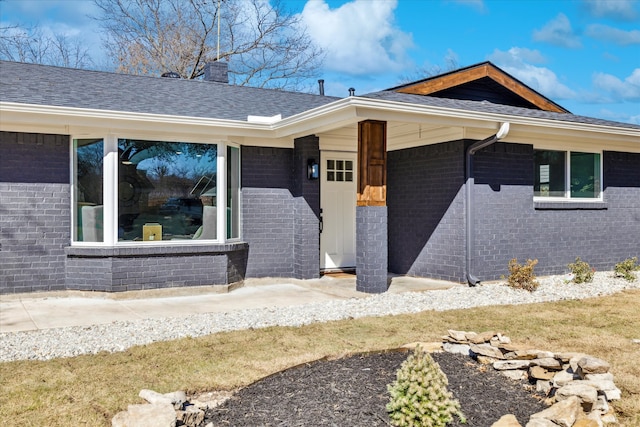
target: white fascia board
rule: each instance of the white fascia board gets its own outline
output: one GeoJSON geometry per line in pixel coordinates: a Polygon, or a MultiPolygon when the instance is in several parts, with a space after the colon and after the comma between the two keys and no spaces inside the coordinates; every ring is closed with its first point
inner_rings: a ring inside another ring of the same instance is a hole
{"type": "Polygon", "coordinates": [[[502,122],[511,122],[512,130],[506,141],[512,140],[516,135],[560,138],[567,137],[619,142],[634,145],[640,145],[640,129],[582,123],[439,107],[368,98],[347,97],[301,113],[270,124],[250,123],[246,121],[138,113],[0,102],[0,111],[3,123],[17,123],[44,126],[92,127],[117,131],[169,132],[173,134],[233,135],[239,137],[277,139],[281,140],[325,132],[368,119],[390,121],[420,123],[436,127],[449,126],[485,130],[492,132],[497,131],[502,122]]]}
{"type": "Polygon", "coordinates": [[[615,126],[594,124],[530,117],[438,107],[415,104],[409,104],[393,101],[347,97],[358,110],[357,116],[362,120],[366,118],[371,119],[405,121],[414,121],[418,123],[427,123],[484,129],[493,129],[497,131],[501,123],[508,122],[532,133],[541,133],[546,134],[584,136],[591,134],[593,138],[609,138],[614,136],[627,140],[635,140],[640,143],[640,129],[615,126]]]}
{"type": "Polygon", "coordinates": [[[473,123],[480,121],[486,121],[496,123],[508,122],[525,126],[541,127],[551,129],[558,129],[593,132],[634,136],[640,136],[640,129],[566,121],[486,112],[430,106],[402,103],[396,101],[380,100],[364,98],[348,98],[357,102],[356,106],[366,107],[370,109],[362,109],[361,116],[371,109],[383,111],[410,113],[405,116],[405,122],[409,119],[420,120],[423,114],[441,117],[445,120],[451,118],[457,120],[457,123],[463,123],[459,120],[469,120],[473,123]]]}
{"type": "Polygon", "coordinates": [[[543,139],[552,136],[559,139],[566,138],[580,139],[585,138],[595,142],[606,143],[614,141],[632,146],[640,145],[640,129],[520,116],[405,103],[394,101],[354,97],[348,97],[285,119],[274,125],[277,135],[281,137],[293,137],[324,132],[364,120],[377,120],[416,123],[436,127],[449,127],[466,128],[469,134],[496,133],[503,122],[511,123],[511,131],[505,141],[520,142],[527,142],[527,138],[543,139]]]}
{"type": "Polygon", "coordinates": [[[270,125],[242,121],[179,116],[90,109],[4,102],[0,102],[0,114],[2,114],[2,125],[12,126],[19,125],[41,127],[51,126],[59,128],[63,125],[70,133],[77,129],[107,129],[112,132],[125,131],[150,132],[162,132],[192,134],[209,134],[232,135],[240,137],[255,137],[270,138],[274,137],[270,125]]]}
{"type": "Polygon", "coordinates": [[[358,117],[355,110],[351,105],[348,98],[344,98],[322,106],[288,117],[273,125],[274,132],[276,137],[289,137],[294,138],[308,135],[321,133],[356,123],[364,119],[358,117]]]}

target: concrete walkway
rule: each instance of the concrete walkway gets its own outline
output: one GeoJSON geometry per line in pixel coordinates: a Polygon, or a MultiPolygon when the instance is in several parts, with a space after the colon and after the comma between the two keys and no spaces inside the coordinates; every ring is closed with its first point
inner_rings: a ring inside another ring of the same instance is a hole
{"type": "MultiPolygon", "coordinates": [[[[248,279],[241,287],[211,286],[111,293],[72,291],[65,291],[0,295],[0,333],[36,330],[72,326],[84,326],[150,318],[178,317],[201,313],[226,312],[243,309],[302,305],[314,302],[355,298],[365,298],[371,295],[355,290],[355,275],[341,275],[333,278],[328,276],[316,280],[274,279],[248,279]]],[[[388,292],[421,292],[463,285],[450,282],[399,276],[390,278],[391,283],[388,292]]]]}

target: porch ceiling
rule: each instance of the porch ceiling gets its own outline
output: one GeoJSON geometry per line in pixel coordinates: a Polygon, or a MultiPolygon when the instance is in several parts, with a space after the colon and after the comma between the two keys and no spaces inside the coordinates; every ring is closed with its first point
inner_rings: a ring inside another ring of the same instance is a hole
{"type": "MultiPolygon", "coordinates": [[[[442,126],[394,121],[389,121],[387,125],[387,151],[391,151],[461,139],[465,137],[466,130],[462,127],[446,126],[442,126]]],[[[345,151],[357,151],[357,123],[336,129],[318,134],[320,138],[320,148],[324,150],[345,151]]],[[[491,131],[485,131],[486,136],[490,136],[491,131]]]]}

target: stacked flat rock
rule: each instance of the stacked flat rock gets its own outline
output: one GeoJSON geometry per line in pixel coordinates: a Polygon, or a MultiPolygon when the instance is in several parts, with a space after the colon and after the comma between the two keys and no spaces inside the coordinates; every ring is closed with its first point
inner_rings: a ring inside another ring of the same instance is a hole
{"type": "Polygon", "coordinates": [[[189,427],[195,427],[200,425],[204,420],[206,405],[204,408],[200,405],[188,401],[184,391],[179,391],[163,394],[150,390],[142,389],[138,395],[149,403],[143,404],[128,405],[128,411],[123,411],[115,415],[112,420],[112,427],[144,427],[148,426],[163,427],[174,427],[178,425],[189,427]]]}
{"type": "MultiPolygon", "coordinates": [[[[516,380],[524,380],[536,385],[536,390],[549,398],[552,406],[545,411],[532,415],[525,427],[564,426],[562,427],[592,426],[596,427],[617,421],[608,402],[621,399],[621,392],[614,383],[609,364],[605,361],[592,356],[580,353],[557,353],[535,349],[528,349],[513,344],[509,338],[499,333],[491,331],[481,333],[449,330],[447,335],[443,337],[443,349],[449,352],[469,355],[484,364],[489,365],[509,378],[516,380]]],[[[510,417],[504,417],[491,427],[517,426],[510,417]]]]}

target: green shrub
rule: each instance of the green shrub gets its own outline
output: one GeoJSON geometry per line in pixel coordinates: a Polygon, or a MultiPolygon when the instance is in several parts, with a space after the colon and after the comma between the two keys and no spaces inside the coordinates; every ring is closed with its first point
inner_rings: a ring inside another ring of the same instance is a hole
{"type": "Polygon", "coordinates": [[[640,265],[637,264],[638,260],[637,256],[632,258],[629,258],[615,265],[614,269],[615,277],[622,277],[628,281],[631,282],[635,281],[637,278],[633,272],[640,270],[640,265]]]}
{"type": "Polygon", "coordinates": [[[510,274],[507,280],[508,287],[509,286],[516,289],[523,289],[531,292],[538,288],[539,284],[535,279],[534,268],[538,261],[537,259],[533,260],[528,259],[525,265],[520,265],[516,258],[510,260],[508,266],[510,274]]]}
{"type": "Polygon", "coordinates": [[[404,361],[397,373],[397,378],[395,382],[386,386],[391,396],[390,401],[387,406],[392,425],[405,427],[419,426],[444,427],[453,420],[455,414],[463,423],[467,422],[460,409],[460,404],[447,389],[448,381],[447,377],[430,355],[417,346],[413,354],[404,361]]]}
{"type": "Polygon", "coordinates": [[[574,263],[568,264],[568,267],[573,275],[574,275],[573,282],[577,284],[586,283],[592,283],[595,270],[586,262],[582,261],[580,257],[577,257],[574,263]]]}

